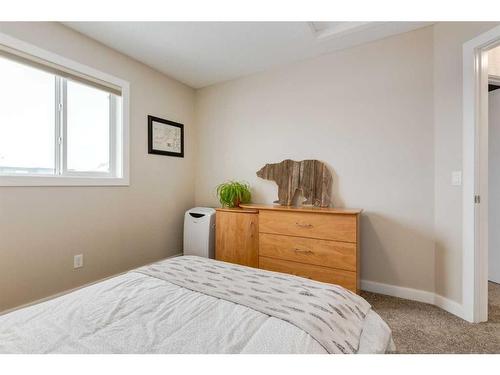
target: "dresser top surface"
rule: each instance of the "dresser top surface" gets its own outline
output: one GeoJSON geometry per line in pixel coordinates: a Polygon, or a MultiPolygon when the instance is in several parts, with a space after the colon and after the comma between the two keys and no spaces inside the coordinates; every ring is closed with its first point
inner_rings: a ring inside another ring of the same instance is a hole
{"type": "Polygon", "coordinates": [[[359,215],[362,211],[362,209],[354,209],[334,208],[330,208],[307,206],[302,206],[298,207],[292,206],[284,206],[272,204],[242,204],[239,206],[243,209],[266,210],[282,211],[303,212],[313,213],[332,214],[359,215]]]}
{"type": "Polygon", "coordinates": [[[233,208],[223,207],[218,207],[220,208],[215,208],[216,211],[228,212],[245,213],[250,213],[254,214],[258,213],[258,210],[254,208],[249,208],[237,207],[233,208]]]}

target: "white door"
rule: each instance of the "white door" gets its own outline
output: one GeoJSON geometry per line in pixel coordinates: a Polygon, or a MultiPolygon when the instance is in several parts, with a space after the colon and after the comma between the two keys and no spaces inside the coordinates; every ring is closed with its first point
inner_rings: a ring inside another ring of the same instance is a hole
{"type": "Polygon", "coordinates": [[[488,259],[489,269],[489,280],[500,284],[500,89],[489,92],[489,125],[488,144],[489,148],[488,153],[489,165],[488,163],[489,203],[488,217],[489,227],[488,241],[489,253],[488,259]]]}

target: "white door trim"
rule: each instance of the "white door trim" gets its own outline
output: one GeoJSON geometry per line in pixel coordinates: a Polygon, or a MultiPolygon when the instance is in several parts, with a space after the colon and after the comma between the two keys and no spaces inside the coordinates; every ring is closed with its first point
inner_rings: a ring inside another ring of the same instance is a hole
{"type": "Polygon", "coordinates": [[[463,47],[463,193],[462,197],[463,219],[463,234],[462,243],[463,261],[462,290],[463,318],[471,322],[487,321],[488,242],[488,228],[487,213],[488,201],[487,156],[488,106],[487,87],[488,83],[487,64],[487,51],[492,48],[500,42],[500,25],[465,43],[463,47]],[[475,195],[480,195],[481,203],[475,204],[475,195]]]}

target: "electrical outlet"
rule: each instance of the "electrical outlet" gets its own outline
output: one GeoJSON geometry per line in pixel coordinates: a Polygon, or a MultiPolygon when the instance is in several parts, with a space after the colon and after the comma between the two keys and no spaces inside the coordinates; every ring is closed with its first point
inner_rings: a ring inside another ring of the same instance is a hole
{"type": "Polygon", "coordinates": [[[74,255],[74,269],[80,268],[83,267],[83,254],[77,254],[79,255],[74,255]]]}

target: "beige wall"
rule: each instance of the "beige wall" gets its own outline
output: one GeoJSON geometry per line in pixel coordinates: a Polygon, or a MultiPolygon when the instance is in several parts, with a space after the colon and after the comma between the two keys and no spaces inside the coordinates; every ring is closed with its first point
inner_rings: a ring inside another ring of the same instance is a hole
{"type": "Polygon", "coordinates": [[[309,158],[325,161],[334,172],[334,206],[363,208],[362,229],[362,279],[434,292],[434,241],[433,68],[432,27],[413,32],[404,34],[285,67],[202,89],[197,92],[196,114],[199,143],[196,188],[196,203],[200,205],[216,205],[215,186],[226,179],[246,180],[252,185],[254,202],[272,202],[277,196],[275,183],[256,178],[255,172],[267,162],[276,162],[286,158],[298,160],[309,158]]]}
{"type": "Polygon", "coordinates": [[[59,24],[49,23],[28,24],[1,22],[0,31],[33,44],[129,81],[131,86],[130,117],[130,187],[0,187],[0,311],[108,276],[180,252],[182,248],[182,228],[183,212],[194,204],[194,137],[193,120],[194,90],[59,24]],[[185,159],[147,154],[147,114],[165,117],[185,124],[185,159]],[[72,270],[73,254],[84,253],[85,268],[72,270]]]}
{"type": "Polygon", "coordinates": [[[458,302],[462,302],[462,188],[450,185],[451,172],[462,169],[462,73],[462,47],[464,43],[497,25],[496,23],[450,22],[434,24],[434,105],[435,201],[436,264],[435,274],[436,284],[436,293],[458,302]]]}
{"type": "Polygon", "coordinates": [[[495,76],[500,77],[500,47],[496,47],[488,52],[488,73],[495,76]]]}

